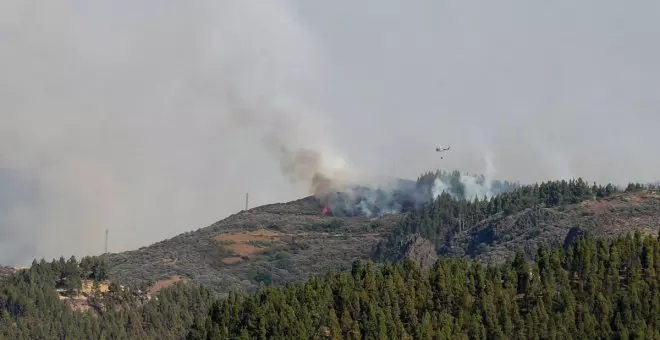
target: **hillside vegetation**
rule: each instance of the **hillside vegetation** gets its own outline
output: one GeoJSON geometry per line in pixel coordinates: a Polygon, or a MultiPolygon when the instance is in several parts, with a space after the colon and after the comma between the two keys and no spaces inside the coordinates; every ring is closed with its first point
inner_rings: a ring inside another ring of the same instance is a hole
{"type": "Polygon", "coordinates": [[[0,283],[0,339],[182,339],[195,318],[206,314],[213,298],[210,290],[195,285],[177,284],[154,295],[155,299],[140,287],[124,287],[113,282],[103,288],[106,283],[103,271],[105,266],[103,258],[84,258],[79,262],[73,257],[66,261],[62,258],[51,262],[34,262],[29,269],[17,271],[0,283]],[[87,281],[92,281],[91,290],[84,286],[87,281]]]}
{"type": "Polygon", "coordinates": [[[105,294],[96,290],[91,297],[98,309],[82,311],[70,308],[60,294],[76,294],[77,283],[58,293],[55,288],[59,282],[74,282],[90,278],[99,284],[93,270],[82,263],[101,263],[103,259],[58,261],[36,263],[29,269],[16,272],[0,285],[0,338],[11,339],[325,339],[528,339],[660,338],[660,234],[643,236],[640,232],[609,240],[592,238],[588,233],[578,238],[567,248],[540,246],[532,264],[520,252],[502,264],[487,265],[462,259],[442,257],[426,270],[421,269],[416,262],[408,260],[376,267],[369,261],[354,261],[348,271],[338,272],[332,270],[303,282],[282,287],[273,285],[263,286],[256,292],[232,292],[225,298],[216,298],[210,291],[195,285],[179,283],[161,290],[151,299],[142,299],[139,291],[113,284],[105,294]]]}
{"type": "Polygon", "coordinates": [[[445,181],[446,191],[404,214],[389,214],[375,220],[355,213],[333,216],[324,212],[324,204],[314,197],[242,211],[215,224],[133,251],[90,258],[33,262],[29,269],[3,268],[0,280],[0,338],[33,339],[89,338],[94,339],[210,339],[347,338],[364,339],[497,338],[659,338],[660,288],[657,275],[660,261],[660,194],[654,189],[632,183],[624,191],[611,186],[589,185],[580,179],[527,185],[499,182],[488,188],[493,197],[470,198],[466,184],[458,172],[422,175],[418,180],[416,192],[425,192],[439,178],[445,181]]]}
{"type": "Polygon", "coordinates": [[[489,266],[457,259],[439,259],[430,270],[423,271],[411,260],[375,269],[370,262],[353,264],[350,272],[340,273],[330,272],[322,277],[316,277],[305,283],[282,288],[265,287],[255,294],[231,294],[228,298],[215,302],[206,317],[196,319],[188,338],[195,339],[492,339],[547,339],[660,338],[660,235],[644,237],[639,233],[616,239],[611,245],[602,240],[582,238],[566,251],[560,247],[539,249],[534,264],[530,266],[521,252],[506,264],[489,266]]]}
{"type": "Polygon", "coordinates": [[[347,217],[326,216],[322,214],[323,205],[313,196],[292,202],[264,206],[240,212],[208,227],[174,237],[134,251],[109,255],[110,270],[109,277],[114,280],[131,286],[152,284],[176,275],[190,279],[193,283],[203,284],[221,294],[237,289],[255,290],[260,284],[284,284],[301,280],[316,274],[321,274],[332,268],[339,269],[350,265],[353,260],[368,258],[372,247],[393,229],[401,215],[389,215],[376,221],[361,216],[347,217]]]}
{"type": "Polygon", "coordinates": [[[622,192],[612,185],[600,186],[595,184],[589,185],[581,179],[566,181],[556,181],[520,186],[491,198],[467,198],[444,192],[422,210],[407,214],[393,232],[376,246],[373,253],[374,260],[394,260],[399,255],[393,252],[397,243],[411,234],[419,234],[433,243],[438,254],[457,256],[478,257],[485,261],[500,261],[521,249],[531,259],[539,245],[561,243],[571,227],[579,227],[603,236],[610,236],[630,231],[658,232],[660,225],[660,194],[655,190],[646,189],[638,185],[632,185],[622,192]]]}
{"type": "MultiPolygon", "coordinates": [[[[205,285],[221,295],[237,289],[256,290],[260,284],[284,284],[297,282],[333,269],[345,268],[354,260],[371,258],[377,262],[414,258],[415,253],[422,253],[429,259],[428,251],[422,250],[401,254],[402,245],[414,234],[429,241],[437,255],[478,258],[486,262],[500,262],[520,250],[531,259],[539,245],[561,244],[571,228],[578,227],[602,236],[613,236],[630,231],[656,232],[660,227],[660,199],[656,192],[639,185],[632,185],[624,191],[610,185],[590,185],[581,179],[566,181],[555,181],[532,185],[521,185],[504,181],[492,181],[488,187],[491,197],[466,197],[470,192],[462,173],[456,172],[425,173],[418,178],[414,193],[430,197],[426,203],[404,214],[389,214],[377,219],[342,212],[340,217],[323,214],[324,205],[318,198],[310,197],[286,203],[268,205],[240,212],[212,225],[133,251],[109,255],[109,277],[114,281],[131,286],[142,285],[158,285],[178,279],[205,285]],[[448,188],[434,200],[431,195],[433,187],[439,179],[448,188]]],[[[484,176],[471,176],[472,184],[486,186],[484,176]]],[[[396,204],[392,197],[385,201],[390,205],[396,204]]],[[[410,200],[410,196],[400,195],[404,201],[410,200]]],[[[352,206],[358,201],[350,201],[347,206],[352,206]]],[[[347,202],[333,201],[341,206],[347,202]]]]}

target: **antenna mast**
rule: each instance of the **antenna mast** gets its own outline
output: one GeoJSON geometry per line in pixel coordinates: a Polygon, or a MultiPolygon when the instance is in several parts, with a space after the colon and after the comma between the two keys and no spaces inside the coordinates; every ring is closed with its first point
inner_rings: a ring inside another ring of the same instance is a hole
{"type": "Polygon", "coordinates": [[[105,250],[104,254],[107,254],[108,250],[108,234],[109,230],[107,229],[106,228],[105,235],[105,250]]]}
{"type": "Polygon", "coordinates": [[[245,200],[245,209],[247,212],[248,208],[248,203],[249,193],[246,193],[245,200]]]}

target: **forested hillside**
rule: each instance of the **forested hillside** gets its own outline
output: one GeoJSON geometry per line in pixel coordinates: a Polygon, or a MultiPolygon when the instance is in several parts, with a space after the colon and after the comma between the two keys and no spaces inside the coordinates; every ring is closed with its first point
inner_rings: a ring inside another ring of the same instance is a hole
{"type": "MultiPolygon", "coordinates": [[[[102,268],[101,262],[84,260],[76,266],[74,260],[36,263],[31,269],[16,273],[3,284],[0,293],[0,337],[11,339],[144,339],[180,339],[187,335],[188,339],[323,339],[432,339],[471,338],[475,339],[606,338],[659,338],[660,332],[660,236],[636,234],[614,239],[611,243],[585,235],[567,249],[541,247],[531,265],[519,254],[502,265],[485,265],[460,259],[441,258],[429,270],[421,270],[415,262],[405,261],[376,268],[371,262],[354,262],[350,270],[342,273],[331,271],[306,282],[285,287],[264,286],[256,293],[237,292],[217,301],[206,289],[191,285],[179,284],[161,291],[151,301],[141,302],[125,289],[115,287],[105,294],[95,293],[96,304],[102,307],[84,312],[71,310],[54,289],[59,281],[96,279],[93,267],[102,268]]],[[[81,287],[71,283],[69,293],[81,287]]]]}
{"type": "Polygon", "coordinates": [[[34,262],[30,269],[17,271],[0,284],[0,338],[19,339],[180,339],[186,337],[190,339],[323,339],[450,339],[631,338],[659,338],[660,332],[660,234],[645,236],[639,232],[610,240],[593,238],[587,233],[573,241],[569,247],[540,247],[530,264],[521,251],[504,263],[487,265],[463,259],[442,257],[426,270],[422,270],[417,263],[409,260],[376,266],[373,262],[355,261],[347,272],[330,271],[302,283],[263,286],[256,292],[235,291],[220,299],[202,286],[180,283],[151,295],[145,291],[147,287],[125,287],[105,280],[106,265],[104,258],[90,258],[34,262]],[[93,281],[92,291],[84,289],[87,281],[93,281]]]}
{"type": "MultiPolygon", "coordinates": [[[[533,255],[539,244],[557,241],[557,237],[563,238],[571,227],[593,226],[598,227],[608,226],[614,222],[613,216],[619,206],[613,203],[606,206],[607,219],[598,220],[599,212],[593,211],[590,206],[576,206],[580,203],[592,201],[597,205],[603,201],[625,199],[646,189],[639,184],[630,184],[621,196],[620,190],[610,184],[604,186],[595,184],[591,185],[579,178],[577,180],[544,182],[540,184],[518,186],[490,198],[470,197],[454,194],[463,190],[451,187],[425,206],[423,210],[407,214],[386,240],[382,241],[374,248],[373,257],[377,260],[391,260],[397,257],[393,250],[398,242],[412,234],[419,234],[433,243],[438,253],[459,256],[467,255],[472,257],[498,250],[491,248],[512,240],[524,242],[517,245],[526,251],[528,256],[533,255]],[[518,239],[519,234],[525,234],[524,239],[518,239]]],[[[637,214],[652,213],[655,217],[660,211],[660,196],[654,193],[643,202],[637,202],[639,207],[630,206],[637,214]]],[[[500,251],[496,260],[502,260],[508,254],[504,251],[500,251]]],[[[634,231],[640,226],[633,223],[630,230],[619,230],[619,232],[634,231]]],[[[427,180],[422,177],[420,181],[427,180]]]]}
{"type": "Polygon", "coordinates": [[[0,339],[180,339],[184,337],[195,316],[201,316],[207,312],[213,297],[209,290],[199,286],[179,284],[160,291],[151,299],[146,292],[135,287],[125,287],[105,281],[104,262],[101,258],[84,258],[78,263],[73,257],[66,261],[62,259],[48,263],[44,261],[39,263],[35,262],[30,269],[18,271],[0,284],[0,339]],[[91,291],[84,292],[83,282],[87,280],[94,281],[91,291]]]}
{"type": "Polygon", "coordinates": [[[324,212],[324,205],[315,197],[243,211],[213,225],[130,252],[93,257],[34,262],[29,269],[4,268],[0,273],[0,338],[31,339],[135,339],[318,338],[402,339],[411,338],[595,338],[659,337],[660,293],[658,279],[660,248],[659,224],[660,192],[642,184],[631,184],[623,191],[611,185],[591,185],[581,179],[524,185],[502,181],[485,182],[484,176],[463,177],[459,172],[426,173],[418,178],[416,192],[438,194],[438,180],[444,192],[407,213],[386,215],[375,220],[362,216],[333,216],[324,212]],[[486,188],[488,197],[470,196],[486,188]],[[373,262],[363,262],[371,252],[373,262]],[[569,229],[572,235],[562,244],[569,229]],[[336,271],[349,266],[348,272],[336,271]]]}
{"type": "Polygon", "coordinates": [[[533,265],[528,264],[520,252],[507,264],[486,266],[478,262],[445,258],[438,260],[430,270],[423,271],[411,260],[375,269],[371,263],[354,262],[350,272],[340,273],[332,272],[304,283],[281,288],[265,287],[255,294],[232,294],[226,299],[215,302],[206,318],[197,318],[188,339],[322,339],[547,339],[660,338],[660,235],[645,237],[638,233],[616,239],[611,244],[587,237],[580,239],[566,251],[560,247],[539,249],[533,265]]]}
{"type": "MultiPolygon", "coordinates": [[[[472,174],[462,173],[457,170],[450,171],[440,170],[428,171],[418,177],[416,182],[418,187],[426,188],[431,191],[438,181],[446,185],[448,192],[451,196],[469,199],[475,198],[470,196],[470,185],[478,186],[489,191],[491,195],[497,195],[514,190],[520,186],[518,183],[504,180],[491,179],[487,179],[485,175],[481,174],[472,174]]],[[[483,197],[478,198],[483,199],[483,197]]]]}

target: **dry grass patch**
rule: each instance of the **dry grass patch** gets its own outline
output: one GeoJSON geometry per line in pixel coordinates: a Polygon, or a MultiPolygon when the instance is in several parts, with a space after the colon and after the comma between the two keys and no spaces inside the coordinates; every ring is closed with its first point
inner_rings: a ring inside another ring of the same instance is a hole
{"type": "Polygon", "coordinates": [[[605,200],[592,200],[588,201],[582,202],[582,206],[597,215],[603,214],[609,212],[610,208],[625,206],[624,203],[605,200]]]}
{"type": "MultiPolygon", "coordinates": [[[[94,282],[91,280],[83,280],[82,283],[82,288],[81,292],[82,294],[91,295],[93,292],[93,288],[94,282]]],[[[106,280],[98,283],[100,293],[107,293],[109,289],[110,281],[106,280]]]]}
{"type": "Polygon", "coordinates": [[[221,241],[246,242],[253,241],[274,241],[278,240],[281,235],[277,232],[269,230],[262,229],[262,230],[229,233],[216,236],[216,240],[221,241]]]}
{"type": "Polygon", "coordinates": [[[228,257],[223,259],[222,262],[226,264],[232,264],[237,263],[242,261],[242,258],[238,256],[231,256],[233,257],[228,257]]]}
{"type": "Polygon", "coordinates": [[[158,291],[164,288],[166,288],[179,282],[188,282],[190,279],[182,276],[176,275],[174,276],[173,276],[168,279],[157,281],[149,290],[148,295],[152,296],[158,291]]]}
{"type": "MultiPolygon", "coordinates": [[[[223,244],[239,258],[243,256],[249,256],[260,252],[265,248],[254,244],[256,242],[275,242],[279,240],[281,236],[281,234],[277,232],[269,230],[255,230],[257,231],[238,232],[216,235],[215,239],[223,244]]],[[[238,262],[237,260],[229,260],[234,262],[232,263],[238,262]]]]}

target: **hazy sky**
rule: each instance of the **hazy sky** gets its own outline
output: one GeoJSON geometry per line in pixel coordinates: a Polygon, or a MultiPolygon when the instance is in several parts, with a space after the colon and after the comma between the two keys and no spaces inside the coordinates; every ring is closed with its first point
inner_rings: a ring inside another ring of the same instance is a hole
{"type": "Polygon", "coordinates": [[[6,183],[12,176],[0,177],[0,190],[4,190],[0,220],[0,262],[22,262],[37,256],[101,253],[105,228],[110,229],[110,251],[131,249],[207,225],[243,208],[245,191],[249,191],[252,205],[292,199],[307,194],[306,182],[293,183],[280,172],[278,151],[265,146],[270,140],[292,149],[306,147],[322,152],[324,169],[345,163],[350,169],[415,178],[420,172],[440,167],[475,172],[485,171],[485,156],[491,154],[497,177],[527,182],[578,176],[601,182],[651,181],[660,178],[660,159],[657,155],[660,100],[660,3],[656,1],[388,1],[255,1],[60,1],[34,2],[7,0],[0,2],[0,168],[17,173],[28,173],[39,182],[38,200],[11,199],[13,190],[6,183]],[[452,149],[441,161],[434,149],[437,144],[451,144],[452,149]],[[31,251],[8,250],[9,245],[26,244],[31,251]]]}

